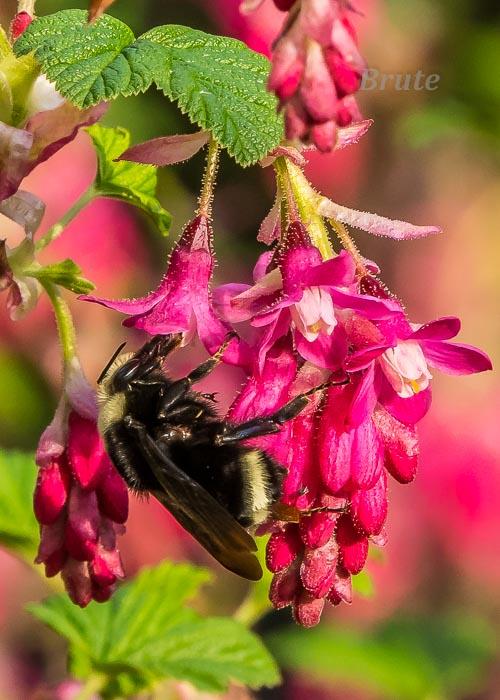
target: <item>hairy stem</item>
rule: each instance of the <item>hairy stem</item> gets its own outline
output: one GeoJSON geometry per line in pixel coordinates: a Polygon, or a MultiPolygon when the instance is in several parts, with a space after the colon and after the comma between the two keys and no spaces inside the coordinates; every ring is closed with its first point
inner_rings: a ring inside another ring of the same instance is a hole
{"type": "Polygon", "coordinates": [[[35,13],[35,8],[36,0],[18,0],[18,12],[26,12],[33,17],[35,13]]]}
{"type": "Polygon", "coordinates": [[[329,219],[330,224],[337,235],[342,245],[352,256],[356,263],[357,272],[362,276],[366,276],[368,272],[362,256],[356,245],[349,234],[347,227],[342,223],[334,219],[329,219]]]}
{"type": "Polygon", "coordinates": [[[98,194],[93,185],[81,195],[81,196],[69,210],[64,214],[62,218],[47,231],[47,233],[38,240],[35,245],[35,250],[38,252],[42,250],[54,240],[60,236],[65,229],[76,217],[98,194]]]}
{"type": "Polygon", "coordinates": [[[43,281],[42,284],[48,295],[52,304],[56,320],[59,337],[62,349],[65,369],[66,371],[76,354],[76,334],[70,309],[57,286],[47,281],[43,281]]]}
{"type": "Polygon", "coordinates": [[[216,179],[219,163],[219,156],[220,148],[218,143],[211,137],[209,144],[206,165],[203,180],[202,188],[199,200],[198,214],[203,216],[210,217],[211,213],[213,199],[213,195],[216,179]]]}

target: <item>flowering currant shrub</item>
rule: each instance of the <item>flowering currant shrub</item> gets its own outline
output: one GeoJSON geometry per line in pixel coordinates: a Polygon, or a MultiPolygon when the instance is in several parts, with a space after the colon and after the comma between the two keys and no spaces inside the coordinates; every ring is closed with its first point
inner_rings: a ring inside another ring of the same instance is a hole
{"type": "MultiPolygon", "coordinates": [[[[112,2],[100,0],[86,11],[69,9],[35,19],[33,3],[22,3],[8,33],[0,28],[0,212],[25,227],[25,238],[16,248],[0,243],[0,283],[12,320],[22,319],[45,293],[53,306],[61,343],[63,382],[56,415],[41,437],[35,459],[38,470],[33,509],[41,530],[36,562],[44,565],[47,578],[60,574],[71,601],[81,607],[110,599],[124,573],[118,546],[128,517],[128,489],[106,453],[99,431],[97,394],[82,371],[67,290],[77,295],[75,304],[96,303],[125,316],[122,324],[148,336],[181,334],[184,348],[199,340],[208,355],[215,355],[226,341],[223,362],[238,367],[244,380],[226,418],[235,423],[272,414],[299,395],[307,392],[308,406],[275,434],[249,441],[271,455],[286,471],[279,506],[256,533],[268,537],[265,560],[272,577],[268,594],[274,608],[291,607],[295,620],[306,628],[318,624],[325,606],[352,602],[352,578],[364,569],[370,548],[383,546],[387,539],[388,485],[391,479],[406,485],[415,478],[419,453],[417,425],[430,408],[433,373],[464,375],[492,369],[488,356],[477,348],[452,341],[461,329],[458,317],[446,316],[422,323],[409,318],[401,299],[384,284],[380,266],[362,254],[352,240],[349,226],[399,242],[441,233],[439,227],[415,225],[344,207],[318,193],[304,175],[307,149],[327,152],[355,145],[373,122],[362,118],[356,99],[365,65],[354,30],[355,7],[345,0],[273,0],[285,19],[270,62],[238,42],[176,25],[157,26],[136,39],[130,28],[104,11],[112,2]],[[112,300],[97,292],[71,259],[41,265],[38,257],[94,197],[112,197],[145,210],[162,234],[168,233],[172,218],[156,198],[157,168],[184,161],[206,146],[208,154],[198,205],[177,239],[158,285],[138,298],[112,300]],[[266,248],[254,262],[252,285],[229,279],[217,286],[213,279],[218,228],[211,209],[221,148],[243,166],[258,164],[274,173],[276,201],[255,235],[266,248]],[[45,204],[20,188],[24,176],[75,137],[85,126],[97,153],[97,172],[92,186],[44,236],[37,235],[45,204]],[[194,126],[193,133],[165,136],[131,147],[127,130],[97,125],[111,99],[143,93],[153,85],[179,106],[194,126]]],[[[126,647],[115,658],[94,660],[108,697],[131,694],[167,675],[187,679],[160,662],[137,682],[137,669],[119,671],[126,647]]],[[[275,669],[256,639],[227,620],[226,638],[234,634],[249,653],[261,654],[263,673],[250,681],[242,670],[212,681],[193,681],[203,688],[222,689],[231,677],[253,688],[276,683],[275,669]]],[[[174,575],[168,567],[122,586],[115,598],[124,605],[151,576],[165,583],[174,575]]],[[[66,603],[37,613],[63,634],[66,603]]],[[[255,11],[262,0],[244,0],[241,12],[255,11]]],[[[186,587],[186,597],[195,592],[196,584],[186,587]]]]}

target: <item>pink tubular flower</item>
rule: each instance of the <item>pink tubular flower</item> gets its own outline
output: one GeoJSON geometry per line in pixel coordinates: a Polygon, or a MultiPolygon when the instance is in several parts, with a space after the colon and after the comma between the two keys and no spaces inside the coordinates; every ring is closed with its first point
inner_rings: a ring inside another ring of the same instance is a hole
{"type": "MultiPolygon", "coordinates": [[[[321,151],[327,152],[335,149],[339,129],[360,121],[361,117],[354,95],[360,86],[365,63],[359,52],[355,32],[349,18],[350,4],[344,0],[301,0],[297,7],[292,9],[284,30],[275,48],[269,86],[277,95],[284,110],[287,138],[313,144],[321,151]]],[[[289,10],[289,2],[276,3],[280,9],[289,10]]]]}
{"type": "Polygon", "coordinates": [[[460,331],[460,320],[455,317],[444,317],[421,325],[409,323],[405,316],[402,314],[392,319],[375,323],[380,334],[377,343],[368,343],[351,354],[346,364],[349,371],[359,370],[374,365],[374,380],[379,401],[396,419],[405,424],[411,425],[419,421],[429,409],[431,401],[430,381],[433,377],[429,368],[435,368],[452,375],[461,375],[477,373],[493,369],[491,362],[486,353],[475,347],[463,344],[450,342],[460,331]]]}
{"type": "Polygon", "coordinates": [[[41,526],[41,539],[36,562],[44,564],[47,577],[61,573],[67,592],[74,603],[84,608],[93,599],[100,602],[107,600],[113,592],[116,581],[124,576],[117,544],[117,536],[123,533],[128,514],[128,494],[125,484],[108,458],[96,424],[97,409],[95,395],[87,382],[77,361],[73,360],[66,386],[66,395],[62,398],[53,420],[41,437],[36,457],[39,473],[34,496],[34,512],[41,526]]]}
{"type": "MultiPolygon", "coordinates": [[[[203,215],[199,215],[188,224],[172,252],[167,270],[157,289],[146,296],[138,299],[114,301],[91,296],[79,297],[84,300],[98,303],[106,307],[130,315],[124,322],[125,326],[141,329],[152,335],[176,333],[180,332],[185,334],[185,345],[197,333],[208,352],[212,355],[220,348],[231,329],[217,317],[213,309],[210,291],[210,286],[215,260],[212,250],[213,234],[209,219],[203,215]]],[[[235,338],[230,344],[224,355],[224,360],[231,363],[245,365],[249,363],[248,348],[235,338]]]]}
{"type": "Polygon", "coordinates": [[[12,21],[11,26],[11,35],[13,40],[15,40],[25,32],[26,28],[33,22],[33,18],[27,11],[22,11],[17,13],[12,21]]]}
{"type": "Polygon", "coordinates": [[[262,367],[267,352],[277,340],[292,330],[297,350],[304,359],[312,361],[318,366],[334,370],[341,367],[347,352],[347,341],[343,320],[353,312],[370,319],[385,319],[402,312],[395,302],[359,293],[356,278],[356,265],[351,255],[344,251],[335,258],[323,262],[320,251],[312,244],[305,227],[296,221],[289,225],[277,258],[277,267],[271,254],[266,253],[259,259],[254,272],[255,283],[253,287],[232,284],[219,287],[215,292],[214,300],[220,313],[226,320],[234,323],[251,319],[252,325],[265,328],[259,343],[259,366],[262,367]]]}

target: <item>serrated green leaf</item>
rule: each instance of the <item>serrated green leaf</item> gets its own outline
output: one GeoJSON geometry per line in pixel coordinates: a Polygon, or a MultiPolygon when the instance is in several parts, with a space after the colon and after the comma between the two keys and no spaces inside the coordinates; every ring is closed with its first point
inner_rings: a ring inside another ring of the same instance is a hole
{"type": "Polygon", "coordinates": [[[37,471],[33,455],[12,451],[2,451],[0,455],[0,544],[10,550],[14,551],[31,560],[34,556],[37,548],[39,532],[39,528],[33,513],[32,501],[37,471]]]}
{"type": "Polygon", "coordinates": [[[25,271],[26,276],[31,276],[42,282],[47,281],[54,283],[67,289],[77,294],[86,294],[95,289],[93,283],[81,276],[81,269],[70,258],[66,260],[36,269],[29,269],[25,271]]]}
{"type": "Polygon", "coordinates": [[[138,164],[126,161],[116,161],[128,148],[130,144],[130,134],[125,128],[109,128],[95,125],[86,129],[92,140],[98,156],[98,171],[95,184],[95,188],[100,195],[117,199],[124,201],[142,210],[151,216],[158,228],[162,234],[168,233],[171,222],[171,215],[161,205],[156,197],[157,179],[157,172],[154,166],[138,164]]]}
{"type": "Polygon", "coordinates": [[[212,131],[215,138],[242,165],[249,165],[257,161],[276,146],[283,136],[283,118],[277,114],[277,103],[275,97],[267,91],[266,86],[269,70],[269,62],[264,56],[252,51],[241,42],[230,38],[213,36],[200,31],[177,25],[165,25],[149,30],[142,38],[164,47],[164,69],[155,76],[156,85],[171,99],[177,101],[180,108],[191,120],[203,129],[212,131]]]}
{"type": "Polygon", "coordinates": [[[93,674],[104,676],[103,698],[119,697],[138,692],[168,677],[190,681],[199,688],[213,691],[225,689],[232,679],[254,688],[276,684],[280,678],[273,659],[257,637],[235,620],[214,618],[203,619],[184,605],[210,577],[207,571],[187,565],[176,565],[166,562],[156,567],[143,570],[133,581],[122,586],[111,600],[103,606],[93,602],[84,610],[73,605],[66,596],[53,597],[40,604],[29,606],[32,613],[68,640],[70,646],[71,672],[80,679],[93,674]]]}
{"type": "Polygon", "coordinates": [[[169,676],[189,681],[198,688],[212,692],[221,692],[225,690],[232,679],[253,689],[276,686],[280,681],[280,675],[276,664],[258,637],[240,623],[228,618],[210,618],[203,620],[198,619],[190,623],[176,627],[160,642],[155,654],[156,658],[151,658],[140,651],[141,661],[160,675],[169,676]]]}
{"type": "Polygon", "coordinates": [[[21,56],[33,52],[48,79],[54,82],[59,91],[70,101],[77,106],[84,109],[121,95],[128,96],[146,91],[152,83],[154,73],[161,64],[161,52],[153,43],[143,40],[136,41],[132,30],[124,23],[109,15],[105,15],[92,24],[88,24],[86,11],[73,9],[62,11],[36,19],[17,40],[14,47],[17,56],[21,56]]]}

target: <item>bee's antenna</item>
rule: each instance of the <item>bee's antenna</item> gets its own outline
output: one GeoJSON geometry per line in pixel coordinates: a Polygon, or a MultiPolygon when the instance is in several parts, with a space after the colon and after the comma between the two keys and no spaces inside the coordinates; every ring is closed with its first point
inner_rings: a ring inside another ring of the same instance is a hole
{"type": "Polygon", "coordinates": [[[108,371],[126,344],[125,340],[117,349],[113,354],[111,358],[101,373],[97,380],[97,384],[100,385],[105,377],[108,371]]]}

